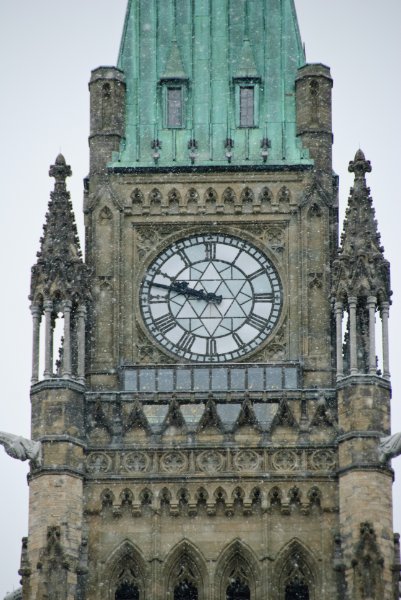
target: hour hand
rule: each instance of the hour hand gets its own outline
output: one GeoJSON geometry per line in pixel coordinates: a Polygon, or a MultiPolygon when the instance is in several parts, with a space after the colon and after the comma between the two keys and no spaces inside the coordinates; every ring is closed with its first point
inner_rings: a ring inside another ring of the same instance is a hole
{"type": "Polygon", "coordinates": [[[200,299],[210,302],[218,304],[222,302],[222,295],[219,296],[213,293],[205,292],[202,290],[197,290],[189,287],[188,283],[184,281],[178,281],[170,284],[170,285],[155,283],[154,281],[151,285],[179,293],[184,295],[189,296],[200,299]]]}
{"type": "Polygon", "coordinates": [[[172,289],[181,293],[185,294],[186,296],[190,296],[210,302],[218,304],[222,302],[222,295],[219,296],[213,293],[202,291],[204,290],[197,290],[193,288],[188,287],[188,282],[176,282],[171,285],[172,289]]]}
{"type": "Polygon", "coordinates": [[[187,296],[190,296],[210,302],[215,303],[221,303],[222,299],[222,296],[219,296],[213,293],[206,292],[202,290],[198,290],[189,287],[188,283],[184,281],[179,281],[171,284],[170,289],[179,293],[181,293],[187,296]]]}

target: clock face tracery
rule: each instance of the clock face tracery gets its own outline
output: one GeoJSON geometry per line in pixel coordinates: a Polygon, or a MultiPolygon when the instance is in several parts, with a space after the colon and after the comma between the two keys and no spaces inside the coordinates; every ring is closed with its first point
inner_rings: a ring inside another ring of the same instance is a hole
{"type": "Polygon", "coordinates": [[[264,253],[248,242],[227,234],[212,233],[203,235],[194,235],[171,244],[151,263],[144,277],[140,292],[140,304],[144,321],[150,333],[166,349],[184,359],[200,362],[225,362],[241,358],[258,347],[268,337],[279,318],[283,299],[282,286],[274,266],[264,253]]]}

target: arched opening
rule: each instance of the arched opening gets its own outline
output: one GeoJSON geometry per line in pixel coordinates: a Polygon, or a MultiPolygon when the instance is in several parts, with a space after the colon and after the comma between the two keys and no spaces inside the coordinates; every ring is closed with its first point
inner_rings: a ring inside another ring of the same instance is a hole
{"type": "MultiPolygon", "coordinates": [[[[164,570],[167,594],[167,598],[171,600],[204,600],[207,587],[207,569],[203,558],[200,554],[198,550],[187,541],[183,541],[174,548],[166,561],[164,570]]],[[[180,497],[180,491],[176,496],[180,497]]]]}
{"type": "Polygon", "coordinates": [[[250,600],[251,596],[249,586],[243,581],[237,577],[231,582],[227,588],[226,593],[226,600],[250,600]]]}
{"type": "Polygon", "coordinates": [[[115,594],[115,600],[139,600],[139,590],[137,586],[129,583],[123,582],[118,587],[115,594]]]}
{"type": "Polygon", "coordinates": [[[186,579],[181,581],[175,586],[174,591],[174,600],[198,600],[198,590],[194,583],[186,579]]]}
{"type": "MultiPolygon", "coordinates": [[[[120,545],[113,553],[110,558],[110,564],[104,575],[104,583],[108,586],[109,590],[107,597],[113,600],[144,600],[145,581],[147,580],[147,573],[143,559],[138,550],[127,540],[120,545]]],[[[127,498],[130,502],[133,497],[128,489],[125,489],[120,496],[120,499],[127,498]]],[[[112,493],[108,489],[106,492],[112,493]]]]}
{"type": "Polygon", "coordinates": [[[285,600],[309,600],[310,596],[309,595],[309,588],[304,582],[300,581],[292,581],[287,584],[285,591],[285,600]]]}
{"type": "Polygon", "coordinates": [[[317,591],[319,587],[316,577],[315,562],[309,551],[297,541],[295,539],[286,549],[279,560],[277,565],[279,578],[277,584],[279,592],[279,598],[283,600],[315,600],[318,596],[317,591]]]}
{"type": "Polygon", "coordinates": [[[219,559],[216,569],[216,584],[219,589],[219,597],[229,600],[253,600],[260,595],[261,591],[257,591],[260,579],[257,562],[253,554],[248,547],[238,540],[234,540],[226,549],[219,559]]]}

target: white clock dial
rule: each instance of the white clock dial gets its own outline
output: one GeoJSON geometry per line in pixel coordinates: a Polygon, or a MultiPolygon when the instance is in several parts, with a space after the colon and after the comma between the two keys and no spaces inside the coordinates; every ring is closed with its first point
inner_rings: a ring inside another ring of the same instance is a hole
{"type": "Polygon", "coordinates": [[[282,305],[282,288],[276,269],[266,255],[250,243],[234,236],[217,234],[194,235],[171,244],[149,265],[141,286],[140,303],[144,322],[155,339],[169,351],[184,359],[200,362],[224,362],[241,358],[258,347],[268,337],[279,318],[282,305]]]}

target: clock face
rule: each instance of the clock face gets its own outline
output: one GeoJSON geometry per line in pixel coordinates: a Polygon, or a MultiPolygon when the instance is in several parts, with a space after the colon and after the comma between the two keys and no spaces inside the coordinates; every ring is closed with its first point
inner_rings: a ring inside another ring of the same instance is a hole
{"type": "Polygon", "coordinates": [[[238,359],[254,350],[268,337],[279,318],[283,299],[282,287],[277,273],[271,261],[258,249],[248,242],[230,235],[214,233],[202,235],[194,235],[171,244],[150,264],[142,282],[140,293],[140,303],[144,321],[150,333],[166,349],[184,359],[200,362],[223,362],[238,359]]]}

